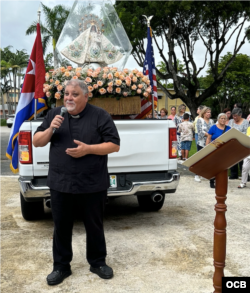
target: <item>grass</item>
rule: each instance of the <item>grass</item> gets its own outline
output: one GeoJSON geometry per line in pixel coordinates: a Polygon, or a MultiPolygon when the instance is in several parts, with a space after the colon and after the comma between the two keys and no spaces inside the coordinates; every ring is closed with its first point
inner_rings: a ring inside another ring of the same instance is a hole
{"type": "Polygon", "coordinates": [[[7,126],[6,120],[5,119],[1,119],[1,126],[7,126]]]}
{"type": "Polygon", "coordinates": [[[191,148],[189,152],[189,157],[190,157],[197,152],[197,149],[195,140],[193,140],[192,143],[191,148]]]}

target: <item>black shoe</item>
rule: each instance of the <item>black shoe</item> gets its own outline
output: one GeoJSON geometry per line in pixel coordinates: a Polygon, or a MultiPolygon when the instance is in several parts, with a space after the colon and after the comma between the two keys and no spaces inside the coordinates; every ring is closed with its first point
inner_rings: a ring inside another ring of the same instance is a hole
{"type": "Polygon", "coordinates": [[[210,188],[215,188],[215,183],[214,182],[210,182],[210,188]]]}
{"type": "Polygon", "coordinates": [[[109,279],[113,277],[113,272],[112,268],[106,265],[102,266],[101,266],[97,268],[95,268],[91,266],[90,265],[90,270],[91,272],[96,274],[101,278],[105,279],[109,279]]]}
{"type": "Polygon", "coordinates": [[[71,270],[66,271],[54,270],[56,271],[52,271],[52,273],[50,273],[47,277],[47,281],[48,285],[56,285],[61,283],[66,278],[72,274],[71,270]]]}

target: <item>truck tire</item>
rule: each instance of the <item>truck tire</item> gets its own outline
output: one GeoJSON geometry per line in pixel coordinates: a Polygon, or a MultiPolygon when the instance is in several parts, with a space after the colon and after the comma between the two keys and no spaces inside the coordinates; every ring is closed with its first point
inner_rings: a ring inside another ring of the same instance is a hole
{"type": "Polygon", "coordinates": [[[161,209],[164,203],[165,198],[165,194],[162,194],[162,200],[158,202],[154,202],[151,195],[143,195],[137,196],[137,198],[139,205],[140,209],[144,211],[157,211],[161,209]]]}
{"type": "Polygon", "coordinates": [[[43,201],[33,202],[26,202],[23,196],[20,191],[20,195],[21,209],[22,215],[25,220],[30,221],[41,219],[43,218],[45,214],[44,211],[43,201]]]}

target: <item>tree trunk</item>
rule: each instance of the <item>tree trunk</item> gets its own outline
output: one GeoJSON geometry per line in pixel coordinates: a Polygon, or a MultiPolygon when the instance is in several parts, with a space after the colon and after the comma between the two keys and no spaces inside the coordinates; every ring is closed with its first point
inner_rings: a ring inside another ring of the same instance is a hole
{"type": "Polygon", "coordinates": [[[56,42],[54,38],[52,40],[53,51],[54,63],[54,69],[57,69],[58,67],[58,63],[56,51],[56,42]]]}
{"type": "Polygon", "coordinates": [[[197,115],[197,110],[198,106],[201,106],[197,103],[194,102],[196,101],[189,100],[185,102],[184,102],[187,106],[189,109],[191,113],[191,115],[193,119],[194,120],[197,115]]]}
{"type": "MultiPolygon", "coordinates": [[[[12,109],[13,105],[12,107],[13,101],[14,100],[10,98],[9,93],[7,93],[9,103],[8,104],[8,108],[9,114],[12,114],[12,109]]],[[[12,88],[12,81],[10,71],[9,74],[10,85],[12,88]]]]}
{"type": "Polygon", "coordinates": [[[53,49],[54,63],[54,69],[57,69],[58,67],[57,55],[56,54],[55,49],[53,49]]]}
{"type": "Polygon", "coordinates": [[[11,109],[11,102],[8,91],[6,94],[7,94],[7,100],[6,104],[7,102],[8,113],[9,115],[12,114],[11,109]]]}
{"type": "Polygon", "coordinates": [[[13,106],[14,108],[14,112],[16,112],[16,73],[13,72],[13,76],[14,86],[14,93],[13,97],[14,101],[13,106]]]}
{"type": "Polygon", "coordinates": [[[4,98],[3,92],[1,90],[1,99],[2,105],[3,119],[6,119],[5,109],[4,98]]]}
{"type": "MultiPolygon", "coordinates": [[[[6,100],[7,107],[8,113],[8,115],[11,114],[11,102],[9,96],[9,92],[6,92],[7,97],[6,100]]],[[[4,78],[4,82],[6,83],[7,82],[7,78],[5,76],[4,78]]]]}
{"type": "Polygon", "coordinates": [[[19,103],[20,95],[20,90],[21,76],[21,69],[20,69],[18,77],[18,101],[19,103]]]}

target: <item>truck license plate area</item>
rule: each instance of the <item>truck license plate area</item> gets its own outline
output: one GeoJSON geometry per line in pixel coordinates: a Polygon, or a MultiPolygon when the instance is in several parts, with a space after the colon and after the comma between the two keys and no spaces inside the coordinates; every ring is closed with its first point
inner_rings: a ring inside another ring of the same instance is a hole
{"type": "Polygon", "coordinates": [[[117,186],[117,176],[115,175],[110,175],[110,188],[116,188],[117,186]]]}

